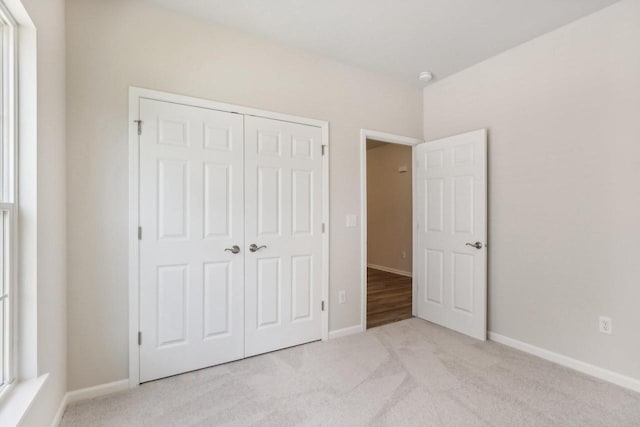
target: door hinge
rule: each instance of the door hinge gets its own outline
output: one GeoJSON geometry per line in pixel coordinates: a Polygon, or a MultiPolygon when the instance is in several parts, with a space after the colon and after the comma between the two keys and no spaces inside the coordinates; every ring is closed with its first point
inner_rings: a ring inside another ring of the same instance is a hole
{"type": "Polygon", "coordinates": [[[137,125],[137,131],[138,135],[141,135],[142,133],[142,120],[134,120],[134,123],[138,124],[137,125]]]}
{"type": "Polygon", "coordinates": [[[140,332],[138,332],[138,345],[140,346],[142,343],[142,333],[140,332]]]}
{"type": "Polygon", "coordinates": [[[325,223],[322,223],[322,233],[325,233],[326,228],[325,223]]]}
{"type": "Polygon", "coordinates": [[[323,300],[321,303],[321,311],[325,311],[325,303],[323,300]]]}
{"type": "Polygon", "coordinates": [[[138,240],[141,240],[142,238],[142,228],[140,225],[138,228],[138,240]]]}
{"type": "Polygon", "coordinates": [[[321,145],[321,153],[323,157],[326,153],[326,145],[321,145]]]}

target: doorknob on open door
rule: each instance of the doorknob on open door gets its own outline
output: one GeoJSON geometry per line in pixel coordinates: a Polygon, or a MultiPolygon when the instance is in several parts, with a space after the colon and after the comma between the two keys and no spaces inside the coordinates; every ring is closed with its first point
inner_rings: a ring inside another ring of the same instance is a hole
{"type": "Polygon", "coordinates": [[[475,247],[477,249],[482,249],[483,245],[481,242],[477,242],[473,243],[466,243],[467,246],[475,247]]]}
{"type": "Polygon", "coordinates": [[[255,252],[259,250],[268,247],[265,245],[259,246],[259,247],[255,244],[251,244],[249,248],[249,249],[251,252],[255,252]]]}
{"type": "Polygon", "coordinates": [[[238,245],[235,245],[230,248],[223,249],[225,250],[223,251],[228,251],[232,253],[233,254],[238,254],[240,251],[240,249],[238,245]]]}

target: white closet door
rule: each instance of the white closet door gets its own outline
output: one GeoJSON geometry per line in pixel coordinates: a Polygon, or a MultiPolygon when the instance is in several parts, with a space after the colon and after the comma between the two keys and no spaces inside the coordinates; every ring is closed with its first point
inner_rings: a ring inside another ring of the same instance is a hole
{"type": "Polygon", "coordinates": [[[418,316],[425,319],[482,340],[486,340],[487,254],[486,244],[487,227],[486,129],[421,144],[416,147],[417,171],[418,246],[417,267],[418,277],[418,316]]]}
{"type": "Polygon", "coordinates": [[[235,254],[226,250],[234,245],[243,246],[244,223],[243,186],[243,119],[241,115],[170,103],[143,99],[140,103],[140,117],[143,122],[143,132],[140,139],[140,224],[143,228],[140,248],[140,323],[142,338],[140,353],[140,382],[147,381],[238,359],[244,357],[244,271],[243,252],[235,254]]]}
{"type": "Polygon", "coordinates": [[[246,194],[245,263],[245,357],[321,339],[322,195],[321,128],[275,120],[245,116],[245,188],[246,194]],[[254,252],[248,250],[251,243],[261,248],[254,252]]]}

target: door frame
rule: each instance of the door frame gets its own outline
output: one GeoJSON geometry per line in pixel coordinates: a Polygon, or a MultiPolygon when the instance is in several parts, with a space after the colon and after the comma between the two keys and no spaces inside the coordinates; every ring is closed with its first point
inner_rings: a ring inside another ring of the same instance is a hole
{"type": "Polygon", "coordinates": [[[271,119],[318,127],[322,129],[322,141],[325,155],[322,160],[322,201],[322,221],[325,227],[325,231],[322,236],[322,274],[321,293],[325,306],[321,321],[321,337],[323,341],[329,339],[329,243],[330,227],[329,204],[329,123],[325,121],[301,117],[187,96],[131,86],[129,90],[129,135],[128,139],[129,161],[128,234],[128,277],[129,299],[129,376],[128,381],[129,387],[137,387],[140,383],[140,352],[138,342],[138,336],[140,320],[139,279],[139,242],[138,238],[139,216],[139,142],[138,127],[140,99],[149,99],[221,111],[271,119]]]}
{"type": "Polygon", "coordinates": [[[360,182],[361,186],[360,190],[361,224],[361,234],[360,239],[361,255],[361,328],[364,332],[367,328],[367,261],[368,257],[367,250],[367,152],[367,139],[372,139],[383,142],[408,146],[412,147],[412,267],[412,313],[415,317],[417,310],[416,302],[417,298],[416,261],[417,219],[415,213],[416,210],[415,183],[416,176],[414,167],[415,163],[415,151],[413,148],[417,145],[425,142],[425,140],[366,129],[361,129],[360,134],[360,182]]]}

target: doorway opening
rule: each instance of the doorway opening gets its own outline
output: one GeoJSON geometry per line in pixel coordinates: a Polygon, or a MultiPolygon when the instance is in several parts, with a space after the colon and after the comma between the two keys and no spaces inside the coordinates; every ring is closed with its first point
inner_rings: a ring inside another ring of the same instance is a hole
{"type": "Polygon", "coordinates": [[[404,145],[389,143],[368,138],[366,154],[367,160],[367,329],[412,317],[412,147],[404,145]]]}
{"type": "MultiPolygon", "coordinates": [[[[487,286],[487,196],[487,129],[482,129],[427,142],[415,139],[362,129],[361,134],[361,210],[362,214],[361,245],[361,285],[362,305],[361,324],[363,329],[394,321],[407,313],[397,314],[389,312],[397,308],[391,298],[373,298],[373,281],[387,281],[375,270],[402,275],[405,271],[377,262],[368,254],[381,248],[392,250],[391,257],[404,255],[393,243],[400,233],[398,226],[367,224],[375,221],[368,211],[376,209],[368,201],[376,188],[389,186],[394,176],[373,176],[373,172],[368,173],[368,162],[378,150],[398,144],[409,146],[412,151],[412,218],[404,220],[412,223],[411,248],[412,315],[482,340],[486,340],[487,286]],[[381,229],[394,232],[379,240],[368,235],[381,229]],[[386,319],[375,319],[373,314],[386,313],[386,319]],[[368,299],[378,309],[368,309],[368,299]],[[374,147],[367,149],[370,142],[374,147]]],[[[390,155],[385,155],[381,161],[385,164],[392,163],[385,172],[410,173],[390,155]]],[[[393,198],[399,190],[386,189],[380,197],[393,198]]],[[[383,213],[391,212],[398,206],[388,203],[383,213]]],[[[402,279],[394,277],[395,284],[402,279]]]]}
{"type": "Polygon", "coordinates": [[[367,329],[413,317],[413,264],[413,146],[420,141],[370,131],[363,135],[363,157],[362,161],[363,179],[363,324],[367,329]]]}

